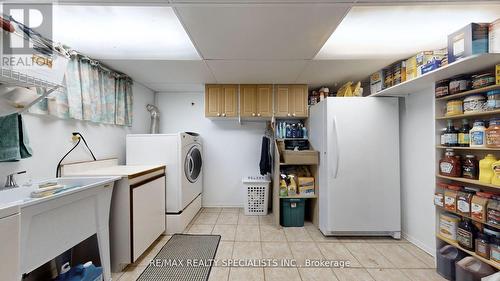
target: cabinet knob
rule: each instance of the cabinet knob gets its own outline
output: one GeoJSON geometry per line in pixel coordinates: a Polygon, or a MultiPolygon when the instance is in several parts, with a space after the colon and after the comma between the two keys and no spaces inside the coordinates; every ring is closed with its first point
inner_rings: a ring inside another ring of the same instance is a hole
{"type": "Polygon", "coordinates": [[[256,115],[259,117],[262,115],[259,113],[256,115]]]}
{"type": "Polygon", "coordinates": [[[254,113],[252,113],[252,116],[256,116],[256,114],[254,113]]]}
{"type": "Polygon", "coordinates": [[[219,113],[217,113],[217,117],[220,117],[222,115],[219,113]]]}
{"type": "Polygon", "coordinates": [[[226,117],[226,113],[223,113],[222,116],[225,117],[226,117]]]}
{"type": "Polygon", "coordinates": [[[291,115],[294,117],[297,115],[294,113],[291,115]]]}
{"type": "Polygon", "coordinates": [[[289,117],[292,115],[289,113],[286,115],[289,117]]]}

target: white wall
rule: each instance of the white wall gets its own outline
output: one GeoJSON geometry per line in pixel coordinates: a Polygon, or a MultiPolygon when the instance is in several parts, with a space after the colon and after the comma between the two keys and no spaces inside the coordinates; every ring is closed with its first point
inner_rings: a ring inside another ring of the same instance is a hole
{"type": "Polygon", "coordinates": [[[405,99],[401,99],[400,112],[401,155],[402,221],[403,234],[407,239],[431,254],[435,254],[435,209],[433,203],[433,198],[435,187],[435,160],[434,89],[431,87],[424,91],[408,95],[405,99]]]}
{"type": "Polygon", "coordinates": [[[199,133],[202,137],[204,153],[203,180],[204,185],[203,206],[243,206],[244,192],[241,181],[242,177],[249,175],[259,175],[259,168],[261,141],[265,128],[265,122],[250,122],[240,125],[237,120],[227,121],[214,121],[204,117],[204,93],[158,93],[156,97],[157,105],[161,112],[160,133],[174,133],[184,131],[191,131],[199,133]]]}
{"type": "MultiPolygon", "coordinates": [[[[130,133],[146,133],[149,129],[150,117],[145,108],[146,103],[154,103],[154,92],[138,83],[134,83],[133,126],[129,127],[99,124],[74,120],[60,119],[44,115],[24,114],[23,117],[33,152],[33,157],[16,162],[0,163],[0,186],[4,183],[5,175],[17,171],[27,170],[27,174],[18,176],[18,182],[22,183],[28,179],[42,179],[54,177],[57,163],[60,159],[73,145],[71,141],[71,132],[78,131],[82,134],[98,159],[114,157],[118,157],[122,164],[125,160],[125,134],[130,133]]],[[[83,142],[66,158],[65,162],[73,161],[92,160],[91,156],[86,150],[83,142]]]]}

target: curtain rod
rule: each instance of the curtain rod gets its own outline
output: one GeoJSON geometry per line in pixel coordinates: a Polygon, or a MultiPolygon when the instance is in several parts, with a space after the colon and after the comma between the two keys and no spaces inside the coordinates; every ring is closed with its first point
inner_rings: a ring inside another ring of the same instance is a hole
{"type": "Polygon", "coordinates": [[[100,61],[92,58],[80,52],[70,48],[68,46],[64,46],[69,49],[69,52],[71,56],[77,56],[82,58],[83,59],[90,61],[91,64],[98,67],[103,70],[114,74],[117,76],[121,76],[129,79],[132,80],[132,78],[126,74],[122,72],[116,70],[104,64],[100,61]]]}

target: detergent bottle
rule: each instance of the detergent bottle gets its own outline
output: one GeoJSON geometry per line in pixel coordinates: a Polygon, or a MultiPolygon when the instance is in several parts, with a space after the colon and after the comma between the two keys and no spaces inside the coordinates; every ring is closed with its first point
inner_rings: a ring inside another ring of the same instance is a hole
{"type": "Polygon", "coordinates": [[[493,163],[497,162],[497,161],[496,157],[492,154],[487,154],[483,159],[479,161],[479,181],[483,183],[490,184],[492,183],[492,180],[494,176],[494,172],[492,167],[493,163]]]}
{"type": "Polygon", "coordinates": [[[497,161],[492,164],[492,169],[494,174],[492,178],[492,182],[490,182],[494,185],[500,186],[500,161],[497,161]]]}

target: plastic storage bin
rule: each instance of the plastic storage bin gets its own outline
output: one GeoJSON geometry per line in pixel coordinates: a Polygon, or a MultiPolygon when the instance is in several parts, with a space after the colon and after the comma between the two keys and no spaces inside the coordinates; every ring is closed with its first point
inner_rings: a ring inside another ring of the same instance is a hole
{"type": "Polygon", "coordinates": [[[489,276],[495,273],[497,271],[493,267],[473,257],[467,257],[456,263],[456,281],[481,281],[482,278],[489,276]]]}
{"type": "Polygon", "coordinates": [[[86,262],[88,263],[77,265],[76,267],[70,268],[69,263],[67,263],[63,266],[61,274],[53,281],[103,281],[103,271],[102,267],[97,267],[92,264],[92,262],[86,262]]]}
{"type": "Polygon", "coordinates": [[[300,227],[304,226],[305,203],[305,199],[301,198],[283,198],[280,202],[280,224],[285,227],[300,227]]]}
{"type": "Polygon", "coordinates": [[[466,256],[466,254],[455,247],[447,245],[437,250],[437,271],[441,276],[450,281],[455,280],[455,263],[460,260],[466,256]]]}
{"type": "Polygon", "coordinates": [[[250,176],[243,178],[242,182],[245,186],[246,190],[245,215],[267,215],[268,210],[269,190],[270,180],[268,176],[250,176]]]}

